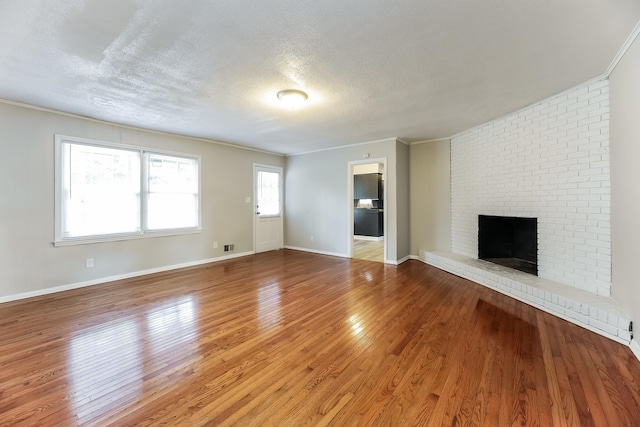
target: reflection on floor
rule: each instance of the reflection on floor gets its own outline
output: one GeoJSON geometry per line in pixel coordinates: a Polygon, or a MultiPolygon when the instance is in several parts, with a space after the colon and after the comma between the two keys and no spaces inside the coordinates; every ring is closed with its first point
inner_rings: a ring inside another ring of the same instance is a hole
{"type": "Polygon", "coordinates": [[[353,258],[379,262],[384,262],[384,241],[375,241],[359,240],[353,239],[353,258]]]}

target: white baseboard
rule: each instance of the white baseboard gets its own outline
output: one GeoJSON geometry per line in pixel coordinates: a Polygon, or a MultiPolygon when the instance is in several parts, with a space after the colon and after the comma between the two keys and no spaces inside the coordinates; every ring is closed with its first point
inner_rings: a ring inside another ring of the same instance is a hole
{"type": "Polygon", "coordinates": [[[408,255],[396,261],[394,260],[386,260],[385,263],[388,264],[395,265],[399,265],[411,259],[411,257],[412,256],[408,255]]]}
{"type": "Polygon", "coordinates": [[[288,246],[287,245],[283,248],[287,249],[306,252],[319,254],[344,258],[349,258],[348,254],[343,254],[330,252],[307,248],[288,246]]]}
{"type": "Polygon", "coordinates": [[[251,251],[235,254],[185,263],[166,266],[145,270],[94,279],[87,281],[64,285],[27,292],[0,297],[0,303],[2,303],[40,296],[91,286],[102,284],[125,279],[183,268],[201,265],[251,255],[256,252],[251,251]]]}
{"type": "Polygon", "coordinates": [[[403,263],[411,259],[411,255],[408,255],[398,260],[398,265],[403,263]]]}
{"type": "Polygon", "coordinates": [[[631,350],[638,360],[639,362],[640,360],[640,344],[636,339],[632,339],[629,345],[629,346],[631,350]]]}

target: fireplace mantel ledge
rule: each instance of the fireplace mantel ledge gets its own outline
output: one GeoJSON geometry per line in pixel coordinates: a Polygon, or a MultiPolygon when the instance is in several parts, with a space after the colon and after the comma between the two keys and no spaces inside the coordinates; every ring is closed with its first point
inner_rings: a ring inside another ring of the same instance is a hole
{"type": "Polygon", "coordinates": [[[449,252],[432,252],[420,251],[419,259],[430,265],[490,288],[592,331],[618,342],[629,345],[631,340],[629,326],[630,320],[613,298],[596,294],[570,286],[481,260],[449,252]]]}

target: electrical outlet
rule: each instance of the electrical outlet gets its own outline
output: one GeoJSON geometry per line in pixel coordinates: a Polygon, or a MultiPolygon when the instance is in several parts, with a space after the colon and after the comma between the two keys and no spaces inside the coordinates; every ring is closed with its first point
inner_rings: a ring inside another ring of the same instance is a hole
{"type": "Polygon", "coordinates": [[[235,250],[235,244],[230,244],[229,247],[230,249],[228,250],[233,251],[235,250]]]}
{"type": "Polygon", "coordinates": [[[251,197],[247,196],[245,198],[245,203],[251,203],[251,197]]]}
{"type": "Polygon", "coordinates": [[[310,241],[313,242],[314,240],[314,235],[310,235],[310,241]]]}
{"type": "Polygon", "coordinates": [[[86,261],[86,268],[93,268],[94,266],[94,258],[87,258],[86,261]]]}
{"type": "Polygon", "coordinates": [[[218,242],[216,241],[217,242],[213,242],[213,248],[216,249],[218,248],[218,242]]]}
{"type": "Polygon", "coordinates": [[[223,247],[224,252],[228,252],[229,250],[229,245],[224,245],[224,249],[223,247]]]}

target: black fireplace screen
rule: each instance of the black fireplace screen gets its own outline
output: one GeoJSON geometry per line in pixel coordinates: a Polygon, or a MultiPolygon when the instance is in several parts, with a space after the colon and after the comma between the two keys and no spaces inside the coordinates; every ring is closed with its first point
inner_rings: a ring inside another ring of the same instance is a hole
{"type": "Polygon", "coordinates": [[[508,217],[479,215],[478,258],[532,274],[538,275],[537,260],[537,218],[508,217]]]}

